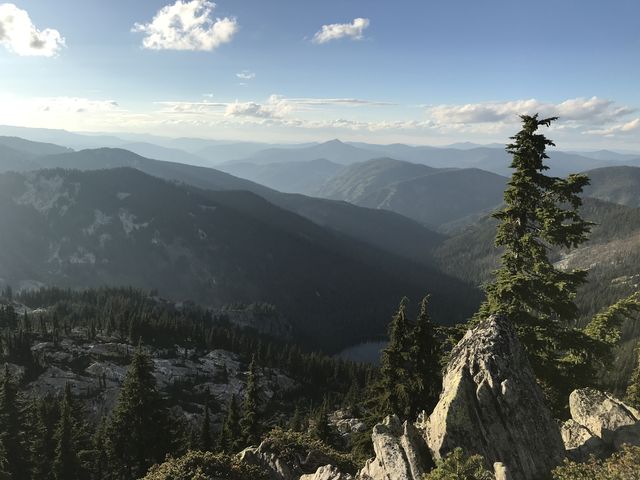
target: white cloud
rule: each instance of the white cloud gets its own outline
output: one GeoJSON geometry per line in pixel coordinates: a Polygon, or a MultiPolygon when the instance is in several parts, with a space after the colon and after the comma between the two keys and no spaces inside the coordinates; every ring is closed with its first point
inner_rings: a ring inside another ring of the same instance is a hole
{"type": "Polygon", "coordinates": [[[272,94],[267,103],[262,104],[254,102],[238,102],[230,103],[226,106],[225,113],[225,117],[253,117],[265,119],[276,119],[281,118],[291,111],[293,107],[283,98],[272,94]]]}
{"type": "Polygon", "coordinates": [[[556,104],[533,99],[457,105],[439,105],[426,107],[427,115],[440,125],[445,126],[500,123],[505,124],[511,124],[519,122],[518,115],[538,113],[543,116],[559,116],[562,122],[577,125],[594,125],[610,123],[632,113],[635,109],[625,106],[617,106],[614,101],[594,97],[588,98],[581,98],[569,99],[556,104]]]}
{"type": "MultiPolygon", "coordinates": [[[[278,95],[272,95],[264,102],[255,101],[215,102],[209,100],[201,102],[167,101],[155,103],[163,106],[163,113],[197,114],[196,115],[214,113],[223,109],[225,117],[251,117],[263,119],[280,119],[294,112],[305,112],[321,109],[325,107],[348,107],[387,106],[395,104],[384,102],[352,98],[289,98],[278,95]]],[[[213,98],[212,94],[204,95],[209,99],[213,98]]]]}
{"type": "Polygon", "coordinates": [[[178,0],[172,5],[168,5],[159,10],[150,23],[142,24],[136,23],[133,28],[133,32],[143,32],[145,36],[142,43],[144,48],[155,50],[176,50],[211,51],[223,44],[230,42],[237,31],[239,27],[236,19],[228,17],[212,19],[212,14],[216,4],[206,0],[194,0],[186,1],[178,0]]]}
{"type": "Polygon", "coordinates": [[[633,133],[640,132],[640,117],[626,122],[614,125],[608,128],[590,130],[583,133],[590,134],[604,136],[612,136],[620,134],[628,134],[633,133]]]}
{"type": "Polygon", "coordinates": [[[253,72],[246,70],[243,71],[236,74],[236,77],[242,80],[252,80],[256,78],[256,74],[253,72]]]}
{"type": "Polygon", "coordinates": [[[39,56],[52,57],[56,55],[61,48],[65,46],[65,40],[57,30],[49,28],[42,30],[38,30],[32,22],[27,12],[10,3],[4,3],[0,5],[0,43],[8,50],[20,56],[39,56]]]}
{"type": "MultiPolygon", "coordinates": [[[[221,110],[226,108],[228,104],[210,101],[196,102],[170,101],[166,101],[162,102],[154,102],[158,105],[163,106],[162,113],[191,114],[205,114],[217,110],[221,110]]],[[[207,95],[210,99],[209,95],[207,95]]]]}
{"type": "Polygon", "coordinates": [[[104,113],[121,111],[117,102],[112,100],[95,100],[77,97],[44,97],[40,98],[35,98],[27,102],[23,103],[23,107],[29,108],[35,111],[55,113],[104,113]]]}
{"type": "Polygon", "coordinates": [[[370,24],[369,19],[363,18],[355,18],[352,23],[323,25],[320,31],[317,32],[312,39],[313,43],[320,44],[343,38],[350,38],[354,40],[359,40],[363,38],[363,32],[370,24]]]}
{"type": "Polygon", "coordinates": [[[297,105],[314,106],[351,106],[355,107],[362,106],[391,106],[396,104],[387,102],[367,100],[366,99],[348,98],[291,98],[286,100],[297,105]]]}

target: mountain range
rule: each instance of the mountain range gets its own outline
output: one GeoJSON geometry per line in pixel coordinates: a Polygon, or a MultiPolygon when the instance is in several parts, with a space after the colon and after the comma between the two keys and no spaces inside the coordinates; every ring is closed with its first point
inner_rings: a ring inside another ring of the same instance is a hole
{"type": "Polygon", "coordinates": [[[294,325],[300,340],[325,348],[338,348],[362,339],[362,335],[381,335],[395,305],[404,294],[416,298],[430,290],[434,295],[434,311],[446,319],[461,319],[473,309],[473,301],[468,301],[465,310],[454,298],[462,292],[470,300],[475,295],[472,289],[432,268],[427,268],[391,255],[323,228],[299,216],[275,206],[252,193],[239,191],[206,191],[166,182],[129,167],[84,172],[58,169],[0,175],[0,220],[7,226],[0,237],[0,271],[5,282],[14,285],[52,284],[77,288],[104,285],[128,285],[153,289],[172,298],[193,300],[205,305],[219,306],[231,303],[267,302],[276,305],[294,325]]]}
{"type": "MultiPolygon", "coordinates": [[[[415,298],[429,291],[434,294],[434,310],[446,323],[467,316],[480,299],[476,285],[486,280],[498,257],[492,245],[495,223],[485,215],[500,205],[506,177],[476,168],[444,168],[385,157],[341,163],[327,159],[297,160],[261,163],[229,162],[222,166],[245,178],[260,172],[258,183],[208,167],[148,158],[121,148],[73,149],[11,137],[0,137],[0,171],[32,172],[2,174],[3,204],[0,219],[7,225],[19,226],[0,235],[2,277],[11,283],[79,285],[124,284],[154,288],[174,298],[191,298],[205,304],[262,301],[275,303],[292,321],[302,339],[332,349],[382,334],[388,317],[402,294],[415,298]],[[318,325],[331,325],[324,337],[318,325]],[[353,292],[353,306],[343,292],[353,292]],[[282,193],[284,189],[305,193],[282,193]]],[[[587,171],[592,181],[585,193],[587,217],[599,223],[589,244],[566,258],[557,252],[557,261],[582,265],[596,257],[594,272],[603,282],[617,286],[594,293],[592,309],[629,283],[618,278],[635,278],[635,219],[640,187],[640,168],[613,166],[587,171]],[[624,262],[610,256],[617,250],[626,251],[624,262]]],[[[336,141],[326,144],[268,149],[255,157],[265,160],[275,151],[291,153],[300,150],[326,154],[368,149],[336,141]]],[[[179,157],[180,150],[138,141],[128,146],[179,157]]],[[[419,148],[395,145],[370,148],[369,155],[391,149],[406,154],[419,148]]],[[[209,148],[197,139],[175,140],[195,148],[209,148]]],[[[468,145],[464,152],[498,149],[468,145]]],[[[551,163],[567,158],[553,151],[551,163]]],[[[420,147],[427,153],[446,149],[420,147]]]]}

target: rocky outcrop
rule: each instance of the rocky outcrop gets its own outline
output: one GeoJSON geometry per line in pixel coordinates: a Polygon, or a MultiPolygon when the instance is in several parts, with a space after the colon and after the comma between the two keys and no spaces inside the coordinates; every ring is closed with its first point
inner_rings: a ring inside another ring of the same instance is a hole
{"type": "Polygon", "coordinates": [[[339,471],[337,467],[329,465],[321,467],[313,474],[306,474],[301,476],[299,480],[353,480],[352,476],[348,474],[344,474],[339,471]]]}
{"type": "Polygon", "coordinates": [[[591,454],[602,457],[613,451],[619,451],[624,444],[640,446],[640,412],[607,393],[589,388],[574,390],[569,397],[569,405],[572,418],[563,424],[562,431],[563,440],[569,456],[578,460],[584,460],[591,454]]]}
{"type": "Polygon", "coordinates": [[[374,450],[376,457],[368,461],[360,473],[360,479],[365,480],[416,480],[421,479],[431,465],[431,460],[425,440],[415,426],[407,421],[402,425],[396,416],[389,416],[381,423],[376,425],[373,430],[372,439],[374,450]]]}
{"type": "Polygon", "coordinates": [[[536,381],[526,355],[510,322],[505,317],[493,316],[467,332],[453,350],[443,380],[443,391],[437,404],[427,423],[426,432],[429,447],[435,458],[441,458],[455,448],[460,447],[469,454],[481,454],[485,459],[489,468],[499,461],[512,480],[531,480],[543,478],[564,458],[564,447],[558,426],[545,404],[543,394],[536,381]]]}
{"type": "Polygon", "coordinates": [[[348,436],[353,433],[360,433],[365,431],[368,429],[365,423],[359,418],[355,417],[351,411],[347,410],[338,410],[331,413],[328,418],[329,424],[334,427],[343,436],[348,436]]]}
{"type": "Polygon", "coordinates": [[[574,390],[569,397],[569,405],[572,418],[579,424],[585,427],[596,436],[600,438],[607,444],[613,444],[616,433],[622,427],[632,426],[640,421],[640,412],[629,406],[607,393],[589,388],[574,390]]]}
{"type": "Polygon", "coordinates": [[[276,453],[269,451],[269,448],[264,443],[257,447],[249,447],[243,450],[239,455],[240,462],[260,467],[268,471],[273,480],[298,480],[301,472],[294,472],[294,469],[281,459],[276,453]]]}
{"type": "Polygon", "coordinates": [[[570,419],[562,424],[561,430],[561,434],[568,457],[575,461],[581,462],[587,459],[592,455],[598,458],[603,458],[607,456],[609,450],[604,442],[597,436],[592,433],[589,429],[572,419],[570,419]]]}
{"type": "MultiPolygon", "coordinates": [[[[109,413],[116,401],[135,346],[123,342],[116,337],[99,336],[92,340],[87,340],[88,331],[74,329],[70,334],[57,342],[35,341],[31,347],[31,353],[38,365],[37,376],[26,384],[27,393],[33,396],[60,395],[67,385],[82,403],[85,410],[94,422],[109,413]]],[[[241,398],[246,384],[246,366],[237,354],[224,350],[194,350],[176,346],[169,349],[147,349],[154,366],[153,374],[161,392],[187,390],[191,393],[205,393],[221,405],[228,405],[232,395],[241,398]]],[[[266,405],[277,392],[287,392],[297,387],[295,381],[279,370],[270,368],[261,368],[259,374],[261,403],[266,405]]],[[[201,423],[204,405],[191,401],[180,401],[175,413],[194,425],[201,423]]],[[[212,415],[211,421],[214,429],[219,429],[226,412],[220,411],[212,415]]],[[[24,368],[16,365],[9,365],[16,378],[24,376],[24,368]]]]}

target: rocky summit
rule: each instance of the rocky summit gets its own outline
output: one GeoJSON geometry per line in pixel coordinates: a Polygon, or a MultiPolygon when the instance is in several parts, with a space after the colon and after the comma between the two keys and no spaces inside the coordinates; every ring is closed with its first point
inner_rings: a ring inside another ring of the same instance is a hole
{"type": "Polygon", "coordinates": [[[429,448],[436,459],[441,458],[459,446],[469,454],[481,454],[490,468],[495,463],[501,463],[513,480],[534,480],[542,478],[564,458],[564,448],[558,426],[545,404],[543,394],[535,379],[531,366],[511,324],[506,317],[492,316],[468,331],[453,350],[443,380],[443,390],[438,403],[428,420],[426,430],[429,448]]]}
{"type": "Polygon", "coordinates": [[[421,478],[431,465],[431,460],[424,439],[419,431],[412,423],[408,422],[401,423],[395,415],[388,417],[381,423],[373,427],[372,440],[376,457],[368,461],[360,473],[360,479],[365,480],[385,480],[389,479],[410,480],[421,478]]]}

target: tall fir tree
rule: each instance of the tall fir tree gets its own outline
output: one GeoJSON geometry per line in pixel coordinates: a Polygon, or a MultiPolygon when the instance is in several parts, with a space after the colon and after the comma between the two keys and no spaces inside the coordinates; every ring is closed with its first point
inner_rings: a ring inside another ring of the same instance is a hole
{"type": "Polygon", "coordinates": [[[31,472],[33,480],[51,480],[53,477],[53,463],[55,456],[56,443],[54,437],[55,430],[60,414],[60,403],[50,395],[47,395],[42,398],[32,400],[29,405],[28,412],[28,424],[26,431],[29,438],[29,452],[31,468],[31,472]]]}
{"type": "Polygon", "coordinates": [[[504,195],[505,206],[493,215],[499,222],[496,238],[496,246],[504,249],[501,259],[501,266],[495,273],[495,281],[486,287],[487,297],[476,318],[483,318],[495,313],[504,314],[514,323],[529,355],[533,368],[552,400],[563,403],[567,376],[566,365],[558,365],[562,350],[573,351],[578,345],[573,345],[567,327],[575,322],[578,316],[578,309],[574,301],[577,288],[585,282],[587,273],[583,270],[564,271],[554,265],[549,256],[549,249],[554,247],[569,248],[577,247],[587,239],[591,224],[581,218],[579,210],[582,203],[580,194],[589,181],[585,175],[570,175],[565,179],[545,175],[547,154],[546,148],[555,144],[537,131],[543,126],[550,126],[556,117],[540,119],[537,115],[522,115],[522,129],[512,138],[513,143],[507,146],[507,152],[512,155],[512,175],[504,195]],[[569,341],[565,346],[563,340],[569,341]]]}
{"type": "Polygon", "coordinates": [[[294,412],[289,421],[288,428],[294,431],[298,432],[303,431],[303,417],[299,405],[296,405],[294,412]]]}
{"type": "Polygon", "coordinates": [[[9,460],[7,456],[6,450],[1,440],[0,443],[0,480],[12,480],[13,478],[9,470],[9,460]]]}
{"type": "Polygon", "coordinates": [[[325,397],[321,405],[314,413],[312,423],[311,434],[323,442],[331,445],[331,428],[329,424],[328,413],[329,408],[328,403],[328,398],[325,397]]]}
{"type": "Polygon", "coordinates": [[[640,409],[640,343],[639,341],[635,349],[635,366],[633,370],[631,375],[630,382],[626,391],[626,395],[625,399],[628,404],[636,409],[640,409]]]}
{"type": "Polygon", "coordinates": [[[250,364],[243,404],[242,409],[242,418],[240,422],[242,437],[246,444],[254,444],[258,443],[260,439],[259,396],[259,386],[258,369],[255,354],[250,364]]]}
{"type": "Polygon", "coordinates": [[[502,248],[501,267],[495,272],[495,280],[486,287],[487,298],[476,315],[476,321],[494,314],[503,314],[515,325],[538,379],[557,413],[564,409],[569,392],[590,382],[598,366],[606,361],[619,334],[621,317],[638,308],[638,300],[631,297],[621,300],[596,316],[584,330],[574,328],[579,315],[575,300],[577,289],[586,282],[587,271],[578,269],[567,271],[556,266],[548,256],[551,249],[568,249],[577,247],[586,241],[592,224],[580,217],[581,193],[590,180],[584,175],[574,173],[563,179],[544,174],[549,168],[544,161],[549,158],[545,149],[556,144],[537,131],[544,126],[549,127],[556,117],[540,119],[537,115],[522,115],[522,129],[512,138],[513,143],[507,146],[507,152],[512,155],[512,175],[504,195],[504,207],[493,215],[499,222],[496,237],[496,246],[502,248]]]}
{"type": "Polygon", "coordinates": [[[240,448],[241,444],[240,414],[237,400],[235,395],[232,395],[228,407],[227,412],[218,441],[218,450],[230,454],[235,453],[240,448]]]}
{"type": "Polygon", "coordinates": [[[431,320],[428,309],[429,296],[425,296],[422,300],[414,328],[411,337],[411,343],[409,353],[413,373],[412,386],[412,401],[411,418],[415,417],[420,411],[425,410],[430,413],[437,403],[441,389],[442,379],[441,366],[442,348],[441,343],[438,339],[438,335],[436,327],[431,320]]]}
{"type": "Polygon", "coordinates": [[[411,394],[410,387],[411,379],[408,353],[409,349],[409,333],[410,327],[406,317],[407,298],[403,298],[396,313],[391,322],[389,329],[389,343],[383,351],[381,356],[379,394],[379,413],[383,415],[395,414],[404,419],[408,418],[411,413],[411,394]]]}
{"type": "Polygon", "coordinates": [[[94,453],[91,464],[90,472],[92,480],[102,480],[108,478],[109,460],[106,448],[106,440],[107,418],[103,416],[100,421],[96,430],[91,440],[91,444],[93,448],[94,453]]]}
{"type": "Polygon", "coordinates": [[[550,247],[574,248],[586,241],[591,224],[580,217],[579,208],[582,203],[580,194],[589,181],[585,175],[571,175],[565,179],[545,175],[547,154],[545,148],[556,145],[537,131],[542,126],[549,126],[556,118],[539,119],[537,115],[532,116],[522,115],[522,130],[512,137],[513,143],[507,146],[507,152],[513,156],[511,167],[514,171],[504,194],[505,207],[492,215],[500,222],[496,237],[496,246],[504,248],[500,269],[495,272],[495,281],[487,287],[487,298],[480,311],[484,316],[494,313],[503,313],[518,326],[531,329],[559,321],[574,321],[579,313],[574,301],[577,288],[586,281],[586,270],[564,271],[554,265],[548,254],[550,247]]]}
{"type": "Polygon", "coordinates": [[[74,426],[74,421],[72,413],[72,405],[70,389],[67,389],[61,403],[60,412],[60,418],[55,433],[56,447],[53,465],[54,478],[57,480],[78,480],[80,477],[80,466],[77,454],[75,439],[76,434],[74,426]]]}
{"type": "Polygon", "coordinates": [[[29,449],[24,440],[25,423],[23,417],[23,412],[20,403],[17,387],[9,371],[8,366],[5,366],[4,374],[0,380],[0,443],[4,450],[6,458],[5,472],[14,479],[19,479],[28,478],[29,474],[29,449]]]}
{"type": "Polygon", "coordinates": [[[105,439],[112,478],[126,480],[142,476],[151,465],[164,459],[171,443],[170,418],[164,400],[158,391],[153,373],[153,363],[140,344],[136,350],[121,389],[117,403],[112,412],[106,428],[105,439]]]}
{"type": "Polygon", "coordinates": [[[201,426],[200,437],[200,447],[202,451],[212,451],[211,425],[209,409],[209,401],[207,397],[204,407],[204,413],[202,422],[201,426]]]}

